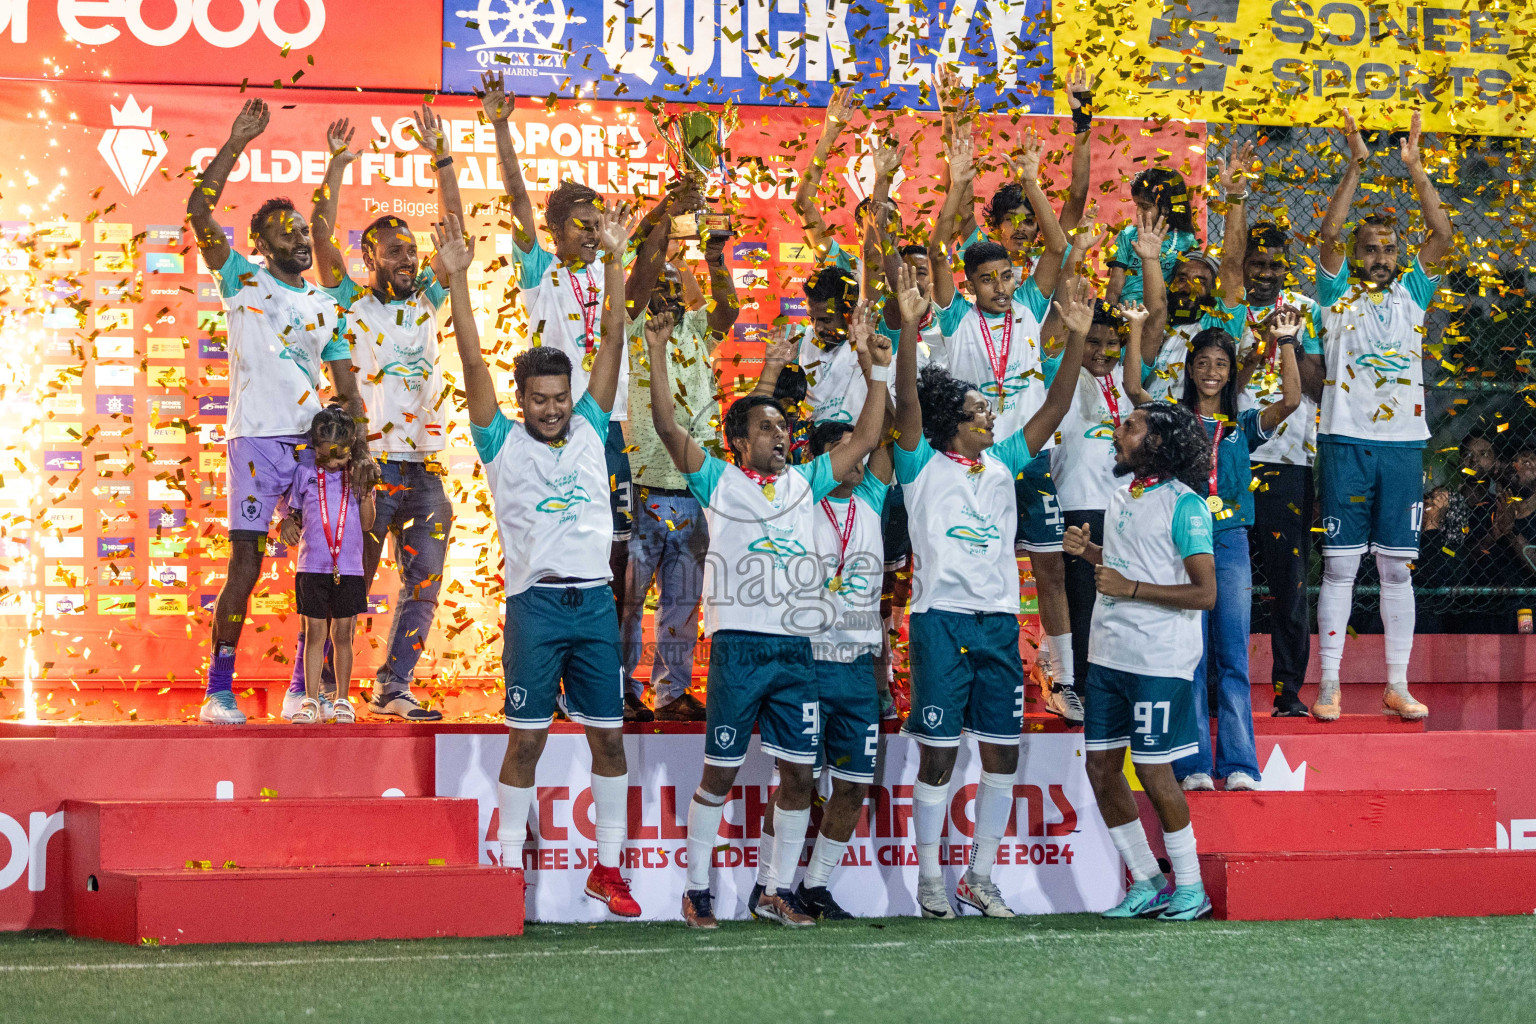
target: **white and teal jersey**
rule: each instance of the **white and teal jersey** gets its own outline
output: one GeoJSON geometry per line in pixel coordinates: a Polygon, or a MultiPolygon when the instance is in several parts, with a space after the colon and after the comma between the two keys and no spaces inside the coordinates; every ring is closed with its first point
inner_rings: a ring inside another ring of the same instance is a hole
{"type": "Polygon", "coordinates": [[[446,293],[429,269],[418,278],[416,291],[407,299],[388,301],[346,277],[337,287],[322,289],[349,313],[351,354],[369,417],[370,448],[373,453],[407,461],[423,461],[428,454],[445,448],[443,379],[438,364],[438,313],[446,300],[446,293]]]}
{"type": "Polygon", "coordinates": [[[684,475],[690,490],[704,507],[709,536],[703,591],[703,619],[706,636],[723,629],[792,636],[815,636],[825,628],[825,613],[816,605],[824,586],[821,562],[814,545],[814,516],[822,514],[818,502],[839,486],[830,469],[830,455],[824,454],[808,464],[787,466],[766,486],[750,479],[740,468],[709,454],[698,472],[684,475]]]}
{"type": "MultiPolygon", "coordinates": [[[[590,265],[575,269],[561,265],[551,253],[537,245],[526,254],[514,244],[513,258],[518,270],[518,303],[527,319],[527,340],[529,344],[551,346],[566,354],[572,363],[571,390],[573,401],[586,393],[591,372],[582,364],[586,353],[586,322],[590,319],[594,353],[601,340],[601,323],[605,282],[602,255],[590,265]]],[[[617,422],[627,422],[629,364],[627,347],[621,365],[611,419],[617,422]]]]}
{"type": "MultiPolygon", "coordinates": [[[[948,366],[943,334],[935,307],[930,302],[930,309],[926,316],[927,326],[920,327],[920,337],[917,356],[917,367],[919,374],[927,365],[948,366]]],[[[895,356],[899,349],[901,332],[899,328],[893,329],[885,322],[883,305],[876,322],[876,330],[892,342],[892,375],[888,385],[889,392],[894,402],[896,391],[896,384],[894,372],[895,356]]]]}
{"type": "Polygon", "coordinates": [[[1014,481],[1033,458],[1023,432],[1016,432],[986,449],[975,466],[964,465],[933,449],[924,437],[910,453],[898,445],[893,448],[897,481],[903,486],[913,557],[912,613],[939,610],[963,614],[997,612],[1015,615],[1020,611],[1019,577],[1015,549],[1018,516],[1014,481]]]}
{"type": "Polygon", "coordinates": [[[314,417],[325,404],[320,394],[326,386],[324,363],[349,358],[345,316],[334,300],[308,281],[297,287],[285,284],[240,253],[231,251],[222,267],[213,272],[226,313],[229,366],[229,406],[226,431],[229,438],[306,435],[314,417]]]}
{"type": "MultiPolygon", "coordinates": [[[[1175,479],[1147,487],[1139,498],[1132,495],[1129,482],[1115,489],[1105,514],[1102,563],[1132,581],[1161,585],[1179,585],[1191,582],[1183,561],[1192,555],[1213,553],[1212,518],[1204,499],[1175,479]]],[[[1140,675],[1192,679],[1204,646],[1202,614],[1199,610],[1181,610],[1143,600],[1117,599],[1100,594],[1095,601],[1089,645],[1088,663],[1140,675]]]]}
{"type": "MultiPolygon", "coordinates": [[[[1107,508],[1111,494],[1121,484],[1114,474],[1115,464],[1113,441],[1117,413],[1121,421],[1134,410],[1123,388],[1123,366],[1117,365],[1106,377],[1097,377],[1082,367],[1069,411],[1058,428],[1055,447],[1051,453],[1051,477],[1056,489],[1056,499],[1062,511],[1097,511],[1107,508]]],[[[1045,372],[1048,381],[1053,379],[1060,359],[1047,360],[1045,372]]]]}
{"type": "MultiPolygon", "coordinates": [[[[1259,342],[1253,328],[1261,327],[1280,304],[1301,310],[1305,319],[1297,355],[1322,355],[1322,314],[1318,304],[1306,296],[1289,290],[1283,290],[1276,306],[1256,308],[1248,305],[1229,306],[1223,300],[1219,307],[1220,315],[1228,320],[1225,328],[1238,342],[1239,360],[1245,359],[1259,342]]],[[[1275,464],[1310,466],[1316,456],[1317,404],[1303,393],[1300,406],[1273,432],[1271,439],[1251,452],[1253,461],[1275,464]]],[[[1265,408],[1282,398],[1281,371],[1277,349],[1256,368],[1241,399],[1240,408],[1265,408]]]]}
{"type": "Polygon", "coordinates": [[[1424,411],[1423,363],[1423,330],[1426,312],[1433,300],[1439,279],[1428,276],[1416,258],[1408,272],[1397,277],[1387,289],[1369,289],[1350,281],[1347,260],[1331,278],[1319,268],[1317,286],[1324,333],[1325,375],[1319,434],[1338,442],[1404,443],[1421,445],[1430,436],[1424,411]]]}
{"type": "MultiPolygon", "coordinates": [[[[1143,385],[1152,400],[1176,403],[1182,398],[1185,366],[1193,338],[1205,327],[1200,320],[1168,328],[1161,347],[1151,361],[1143,363],[1143,385]]],[[[1147,339],[1143,337],[1143,357],[1145,360],[1147,339]]]]}
{"type": "Polygon", "coordinates": [[[867,385],[855,351],[847,341],[830,349],[824,349],[817,344],[814,327],[806,324],[801,337],[796,360],[805,373],[807,381],[807,402],[812,410],[812,422],[833,421],[853,424],[862,409],[867,392],[867,385]]]}
{"type": "Polygon", "coordinates": [[[611,579],[609,560],[613,526],[608,496],[610,487],[604,448],[610,419],[591,396],[585,394],[576,402],[563,445],[553,446],[531,437],[522,422],[511,420],[499,411],[489,427],[471,425],[472,438],[485,470],[503,553],[506,596],[516,596],[546,576],[605,581],[611,579]]]}
{"type": "Polygon", "coordinates": [[[850,498],[826,497],[814,513],[814,547],[823,567],[823,604],[827,611],[827,628],[812,638],[815,660],[850,663],[863,654],[878,654],[883,648],[883,621],[880,610],[884,569],[884,554],[881,521],[884,502],[889,486],[867,470],[850,498]],[[841,542],[847,532],[846,548],[841,542]]]}
{"type": "Polygon", "coordinates": [[[1050,304],[1030,279],[1016,292],[1008,315],[986,318],[994,352],[1001,359],[1005,329],[1011,324],[1006,363],[1000,380],[994,369],[983,334],[981,312],[958,293],[947,308],[938,311],[948,369],[954,377],[972,384],[989,400],[996,415],[993,436],[1004,437],[1019,431],[1044,403],[1046,393],[1041,370],[1040,333],[1050,304]]]}

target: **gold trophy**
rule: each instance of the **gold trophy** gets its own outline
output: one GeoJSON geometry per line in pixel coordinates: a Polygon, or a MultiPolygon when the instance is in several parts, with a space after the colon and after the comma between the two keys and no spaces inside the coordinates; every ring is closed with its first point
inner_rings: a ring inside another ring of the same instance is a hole
{"type": "Polygon", "coordinates": [[[699,196],[699,206],[692,211],[671,217],[671,238],[696,239],[706,234],[732,234],[730,214],[712,206],[706,197],[713,184],[721,200],[725,199],[728,173],[725,142],[738,123],[735,107],[729,104],[719,114],[704,108],[675,114],[661,111],[652,115],[659,136],[671,154],[669,162],[678,188],[685,183],[692,186],[699,196]]]}

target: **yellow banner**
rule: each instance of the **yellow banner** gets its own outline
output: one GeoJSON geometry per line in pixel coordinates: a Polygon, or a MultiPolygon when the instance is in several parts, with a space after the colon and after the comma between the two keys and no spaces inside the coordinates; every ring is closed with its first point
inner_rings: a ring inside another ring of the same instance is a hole
{"type": "MultiPolygon", "coordinates": [[[[1105,115],[1136,117],[1152,116],[1239,123],[1338,125],[1347,106],[1365,128],[1406,128],[1412,109],[1422,108],[1426,130],[1495,135],[1536,135],[1536,7],[1521,0],[1444,0],[1437,7],[1392,0],[1377,3],[1297,0],[1124,0],[1106,5],[1092,0],[1057,0],[1053,44],[1057,69],[1081,61],[1100,76],[1095,95],[1105,115]]],[[[1068,113],[1064,94],[1058,94],[1058,113],[1068,113]]]]}

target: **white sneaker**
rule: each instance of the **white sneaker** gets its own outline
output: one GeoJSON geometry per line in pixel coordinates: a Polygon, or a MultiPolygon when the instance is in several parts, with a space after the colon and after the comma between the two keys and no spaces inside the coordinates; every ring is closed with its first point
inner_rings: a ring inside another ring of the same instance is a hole
{"type": "Polygon", "coordinates": [[[925,918],[951,920],[957,916],[949,901],[947,889],[942,878],[930,880],[918,880],[917,901],[921,916],[925,918]]]}
{"type": "Polygon", "coordinates": [[[1242,791],[1256,791],[1260,789],[1258,781],[1242,771],[1234,771],[1227,776],[1225,782],[1225,788],[1227,792],[1242,791]]]}
{"type": "Polygon", "coordinates": [[[344,697],[329,705],[329,714],[327,721],[343,724],[351,724],[356,722],[356,714],[351,701],[344,697]]]}
{"type": "Polygon", "coordinates": [[[998,886],[989,879],[979,879],[968,870],[959,883],[956,893],[957,900],[963,905],[972,907],[988,917],[995,918],[1012,918],[1017,915],[1006,905],[998,886]]]}
{"type": "Polygon", "coordinates": [[[1187,792],[1196,791],[1214,791],[1215,787],[1213,778],[1210,774],[1201,772],[1188,775],[1181,783],[1182,790],[1187,792]]]}
{"type": "Polygon", "coordinates": [[[1046,687],[1044,704],[1045,710],[1062,718],[1070,724],[1081,725],[1085,716],[1081,699],[1075,688],[1052,683],[1046,687]]]}
{"type": "Polygon", "coordinates": [[[227,690],[207,695],[199,711],[199,722],[214,724],[231,724],[238,725],[246,723],[247,717],[238,707],[232,692],[227,690]]]}
{"type": "Polygon", "coordinates": [[[315,724],[322,721],[322,705],[318,699],[305,696],[301,698],[300,705],[292,720],[296,724],[315,724]]]}
{"type": "Polygon", "coordinates": [[[291,722],[298,711],[305,694],[303,690],[295,691],[291,689],[285,692],[280,716],[282,720],[291,722]]]}

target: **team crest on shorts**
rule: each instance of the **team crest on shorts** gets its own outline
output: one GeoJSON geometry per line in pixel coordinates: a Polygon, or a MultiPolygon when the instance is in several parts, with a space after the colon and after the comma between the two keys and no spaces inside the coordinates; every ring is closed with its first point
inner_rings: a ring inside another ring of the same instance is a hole
{"type": "Polygon", "coordinates": [[[1323,519],[1323,524],[1325,535],[1330,539],[1337,539],[1341,526],[1341,522],[1339,518],[1330,516],[1323,519]]]}
{"type": "Polygon", "coordinates": [[[510,706],[514,711],[521,710],[526,703],[527,697],[526,690],[520,686],[514,686],[508,692],[508,701],[510,706]]]}
{"type": "Polygon", "coordinates": [[[922,708],[922,716],[924,725],[928,728],[932,729],[938,727],[942,722],[944,713],[943,709],[937,706],[930,705],[922,708]]]}
{"type": "Polygon", "coordinates": [[[719,746],[726,749],[730,748],[736,736],[736,731],[733,727],[727,726],[718,726],[715,731],[715,740],[719,746]]]}
{"type": "Polygon", "coordinates": [[[244,502],[242,506],[242,515],[248,521],[254,521],[258,519],[261,513],[261,503],[254,497],[248,497],[244,502]]]}

